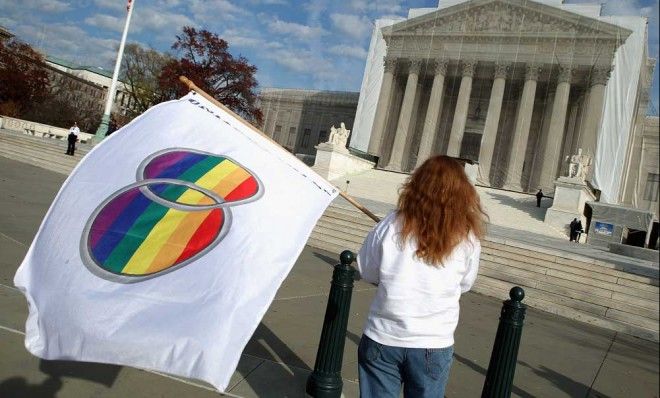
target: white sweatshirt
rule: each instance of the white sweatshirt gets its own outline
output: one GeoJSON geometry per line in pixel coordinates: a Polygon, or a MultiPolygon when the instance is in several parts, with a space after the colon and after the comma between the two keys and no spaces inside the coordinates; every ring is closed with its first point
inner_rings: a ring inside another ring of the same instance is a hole
{"type": "Polygon", "coordinates": [[[367,336],[378,343],[391,346],[413,348],[442,348],[452,346],[454,342],[453,334],[458,322],[460,295],[471,288],[477,276],[481,243],[473,235],[458,245],[440,267],[431,266],[415,257],[415,242],[409,239],[404,246],[399,243],[401,224],[397,219],[397,212],[392,212],[379,223],[368,235],[358,255],[357,264],[361,279],[378,285],[376,296],[371,306],[364,331],[367,336]]]}

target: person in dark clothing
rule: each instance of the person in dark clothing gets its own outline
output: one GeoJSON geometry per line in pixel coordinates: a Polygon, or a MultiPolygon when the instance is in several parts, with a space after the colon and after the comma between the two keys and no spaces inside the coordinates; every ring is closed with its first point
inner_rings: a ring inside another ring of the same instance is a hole
{"type": "Polygon", "coordinates": [[[572,243],[575,240],[576,234],[577,218],[573,218],[575,219],[569,224],[569,239],[572,243]]]}
{"type": "Polygon", "coordinates": [[[75,125],[71,127],[67,138],[68,142],[68,145],[66,153],[68,155],[74,156],[75,149],[75,145],[78,139],[78,135],[80,132],[80,130],[76,123],[73,124],[75,125]]]}
{"type": "Polygon", "coordinates": [[[536,194],[537,203],[537,207],[541,207],[541,199],[545,196],[540,188],[539,190],[536,194]]]}
{"type": "Polygon", "coordinates": [[[584,232],[583,229],[581,222],[577,218],[573,218],[575,219],[570,223],[569,228],[570,234],[569,232],[569,237],[571,242],[575,241],[577,244],[579,241],[580,235],[584,232]]]}
{"type": "Polygon", "coordinates": [[[577,221],[576,230],[576,237],[575,242],[578,244],[582,233],[584,232],[583,227],[580,220],[577,221]]]}

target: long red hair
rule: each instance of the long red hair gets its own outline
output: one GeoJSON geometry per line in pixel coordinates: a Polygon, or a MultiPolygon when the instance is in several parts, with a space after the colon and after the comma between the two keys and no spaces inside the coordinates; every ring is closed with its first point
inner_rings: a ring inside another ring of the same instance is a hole
{"type": "Polygon", "coordinates": [[[428,264],[439,266],[458,244],[465,240],[471,232],[480,240],[485,233],[484,220],[486,215],[481,206],[479,197],[474,187],[467,178],[463,167],[457,160],[444,156],[436,156],[429,159],[417,168],[402,188],[398,203],[398,216],[402,224],[401,238],[402,243],[411,238],[415,240],[417,245],[416,256],[428,264]]]}

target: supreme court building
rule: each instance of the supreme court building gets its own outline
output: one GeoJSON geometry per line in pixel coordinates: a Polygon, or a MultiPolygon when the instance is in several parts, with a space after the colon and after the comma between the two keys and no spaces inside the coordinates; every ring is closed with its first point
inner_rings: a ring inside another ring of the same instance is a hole
{"type": "Polygon", "coordinates": [[[648,57],[646,19],[639,17],[604,17],[598,4],[563,4],[563,0],[441,0],[438,8],[411,10],[407,20],[378,20],[373,34],[350,144],[350,149],[377,157],[377,167],[388,170],[409,172],[434,153],[475,160],[479,166],[479,182],[484,185],[520,191],[554,191],[554,181],[566,171],[566,158],[580,150],[592,158],[587,181],[609,202],[621,203],[624,193],[622,187],[635,154],[632,148],[635,135],[643,133],[654,61],[648,57]]]}

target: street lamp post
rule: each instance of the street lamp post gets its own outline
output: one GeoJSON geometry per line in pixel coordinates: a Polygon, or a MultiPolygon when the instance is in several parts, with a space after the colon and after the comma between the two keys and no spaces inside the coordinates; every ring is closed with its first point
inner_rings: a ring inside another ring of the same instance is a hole
{"type": "Polygon", "coordinates": [[[112,107],[114,100],[118,77],[121,66],[122,58],[128,31],[133,10],[136,0],[133,0],[128,2],[128,11],[125,25],[123,31],[113,74],[112,80],[106,99],[105,109],[99,126],[94,137],[94,142],[97,143],[103,140],[106,135],[107,134],[110,120],[112,107]]]}

